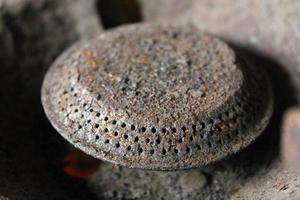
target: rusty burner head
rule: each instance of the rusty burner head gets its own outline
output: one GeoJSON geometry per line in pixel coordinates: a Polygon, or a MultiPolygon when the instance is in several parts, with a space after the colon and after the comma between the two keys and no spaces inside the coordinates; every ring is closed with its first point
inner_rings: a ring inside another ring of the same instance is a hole
{"type": "Polygon", "coordinates": [[[49,70],[45,78],[42,90],[42,100],[45,111],[49,119],[60,134],[76,146],[92,156],[115,163],[131,167],[162,170],[171,170],[189,168],[205,165],[235,152],[248,145],[264,130],[272,112],[272,95],[268,79],[259,67],[255,68],[239,56],[224,42],[208,34],[202,33],[194,27],[176,27],[164,25],[145,24],[126,26],[104,33],[97,38],[86,43],[77,44],[68,50],[59,57],[49,70]]]}

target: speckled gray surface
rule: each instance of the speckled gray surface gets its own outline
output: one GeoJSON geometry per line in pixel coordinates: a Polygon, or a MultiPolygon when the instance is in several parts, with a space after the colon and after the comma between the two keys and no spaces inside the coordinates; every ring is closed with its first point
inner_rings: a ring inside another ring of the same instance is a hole
{"type": "MultiPolygon", "coordinates": [[[[171,200],[206,199],[216,199],[214,200],[224,199],[227,195],[224,189],[224,180],[220,179],[214,179],[211,183],[210,176],[212,174],[206,174],[205,170],[195,169],[180,171],[172,171],[168,172],[162,171],[153,171],[137,169],[131,169],[124,167],[111,165],[107,163],[103,163],[96,174],[91,177],[89,182],[92,188],[99,196],[99,198],[110,199],[138,199],[149,200],[154,199],[163,200],[171,200]]],[[[219,172],[216,172],[217,177],[219,172]]]]}
{"type": "Polygon", "coordinates": [[[95,175],[88,179],[91,190],[95,192],[100,199],[121,199],[125,200],[134,199],[161,199],[168,200],[175,199],[190,200],[195,199],[218,200],[228,199],[233,200],[242,200],[247,199],[262,200],[295,200],[299,197],[300,177],[296,173],[284,168],[280,160],[276,159],[270,162],[268,153],[256,149],[260,146],[253,146],[245,152],[229,159],[202,168],[179,171],[170,171],[166,172],[158,171],[134,169],[118,166],[107,163],[103,163],[95,175]],[[260,156],[254,156],[260,154],[260,156]]]}

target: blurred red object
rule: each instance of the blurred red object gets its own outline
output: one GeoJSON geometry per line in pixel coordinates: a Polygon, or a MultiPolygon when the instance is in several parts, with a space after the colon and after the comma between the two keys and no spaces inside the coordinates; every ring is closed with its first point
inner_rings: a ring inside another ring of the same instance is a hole
{"type": "Polygon", "coordinates": [[[78,150],[75,150],[68,153],[68,154],[64,156],[64,169],[65,173],[72,177],[79,178],[86,178],[92,176],[97,170],[100,163],[100,160],[94,158],[78,150]]]}

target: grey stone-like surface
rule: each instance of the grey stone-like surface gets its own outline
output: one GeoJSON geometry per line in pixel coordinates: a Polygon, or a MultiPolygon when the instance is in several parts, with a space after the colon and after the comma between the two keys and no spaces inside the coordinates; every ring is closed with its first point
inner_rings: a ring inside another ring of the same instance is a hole
{"type": "Polygon", "coordinates": [[[287,169],[283,168],[281,161],[277,159],[271,163],[267,160],[268,155],[263,159],[256,159],[253,155],[261,152],[254,150],[257,146],[250,150],[227,160],[216,163],[213,165],[200,168],[180,171],[153,171],[127,168],[106,163],[102,163],[97,172],[88,181],[91,189],[97,194],[99,199],[121,199],[125,200],[134,199],[138,199],[191,200],[195,199],[216,200],[230,199],[231,200],[242,200],[246,199],[261,200],[285,200],[287,199],[296,200],[299,194],[300,178],[297,174],[287,169]]]}
{"type": "Polygon", "coordinates": [[[131,169],[124,167],[117,166],[107,163],[103,163],[96,174],[91,177],[89,181],[92,189],[98,194],[100,199],[121,199],[125,200],[134,199],[153,200],[151,199],[166,200],[178,200],[201,199],[212,199],[216,200],[225,199],[227,195],[224,190],[224,180],[220,179],[219,172],[210,172],[208,173],[200,169],[195,169],[180,171],[153,171],[137,169],[131,169]],[[208,179],[212,175],[218,177],[208,184],[208,179]]]}
{"type": "Polygon", "coordinates": [[[300,178],[298,174],[287,169],[285,169],[279,161],[273,163],[269,169],[265,169],[260,172],[243,186],[239,191],[233,194],[230,198],[230,200],[242,200],[246,199],[257,200],[298,200],[300,196],[299,197],[300,185],[300,178]]]}
{"type": "Polygon", "coordinates": [[[0,40],[1,44],[0,67],[0,127],[1,131],[0,138],[0,195],[9,199],[50,199],[79,198],[70,196],[67,191],[65,181],[60,174],[63,167],[55,164],[59,158],[52,145],[56,145],[57,150],[60,144],[52,134],[53,130],[49,129],[40,104],[40,93],[41,81],[45,71],[53,61],[64,49],[77,40],[88,38],[101,32],[101,26],[98,20],[97,14],[93,7],[94,1],[75,0],[77,1],[59,0],[50,1],[42,0],[1,0],[0,5],[0,40]]]}

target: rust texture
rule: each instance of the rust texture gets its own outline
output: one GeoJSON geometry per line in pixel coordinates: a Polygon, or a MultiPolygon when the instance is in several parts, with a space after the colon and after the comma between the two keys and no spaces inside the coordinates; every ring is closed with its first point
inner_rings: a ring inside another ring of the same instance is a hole
{"type": "Polygon", "coordinates": [[[58,132],[77,147],[98,158],[131,167],[166,170],[182,169],[205,165],[235,152],[248,145],[263,131],[267,124],[271,115],[273,102],[271,88],[267,77],[262,71],[249,63],[222,41],[191,26],[180,27],[152,24],[125,26],[105,33],[85,44],[77,44],[63,54],[50,68],[45,78],[42,90],[42,101],[46,114],[58,132]]]}

